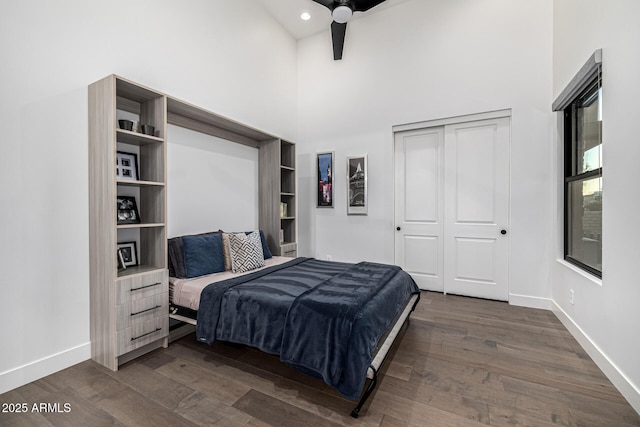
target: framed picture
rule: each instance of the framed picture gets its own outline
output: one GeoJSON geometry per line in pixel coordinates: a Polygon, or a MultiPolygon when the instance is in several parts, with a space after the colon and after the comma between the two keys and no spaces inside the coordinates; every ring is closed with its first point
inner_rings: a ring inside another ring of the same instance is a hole
{"type": "Polygon", "coordinates": [[[332,175],[334,160],[334,152],[317,153],[317,207],[328,208],[334,208],[333,199],[332,175]]]}
{"type": "Polygon", "coordinates": [[[118,151],[116,157],[116,179],[125,180],[138,180],[137,156],[135,153],[131,153],[118,151]]]}
{"type": "Polygon", "coordinates": [[[138,265],[138,260],[136,242],[132,241],[133,242],[126,242],[118,243],[117,246],[118,263],[120,268],[125,269],[129,267],[138,265]]]}
{"type": "Polygon", "coordinates": [[[347,157],[347,180],[348,190],[347,215],[367,215],[368,198],[367,191],[367,155],[356,157],[347,157]]]}
{"type": "Polygon", "coordinates": [[[117,210],[117,224],[133,224],[140,223],[140,217],[137,208],[135,197],[127,196],[117,196],[116,200],[117,210]]]}

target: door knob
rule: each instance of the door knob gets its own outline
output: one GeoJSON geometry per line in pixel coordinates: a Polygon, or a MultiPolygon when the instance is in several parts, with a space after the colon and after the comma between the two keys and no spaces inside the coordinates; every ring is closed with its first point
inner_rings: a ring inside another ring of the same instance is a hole
{"type": "Polygon", "coordinates": [[[399,227],[398,225],[396,228],[397,231],[400,231],[401,229],[400,225],[399,227]]]}
{"type": "Polygon", "coordinates": [[[504,229],[503,229],[499,232],[503,235],[506,235],[507,233],[508,232],[504,229]]]}

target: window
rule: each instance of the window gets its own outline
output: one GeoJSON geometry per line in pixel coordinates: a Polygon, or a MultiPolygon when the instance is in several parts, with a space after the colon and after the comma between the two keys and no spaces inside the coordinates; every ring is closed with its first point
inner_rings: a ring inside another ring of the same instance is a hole
{"type": "Polygon", "coordinates": [[[600,80],[599,76],[586,91],[564,110],[565,122],[565,240],[565,259],[600,277],[602,270],[602,148],[601,91],[600,80]]]}
{"type": "Polygon", "coordinates": [[[602,196],[603,192],[602,135],[602,82],[601,75],[602,51],[597,50],[555,102],[553,106],[554,111],[562,111],[564,124],[564,259],[598,277],[602,277],[602,196]]]}

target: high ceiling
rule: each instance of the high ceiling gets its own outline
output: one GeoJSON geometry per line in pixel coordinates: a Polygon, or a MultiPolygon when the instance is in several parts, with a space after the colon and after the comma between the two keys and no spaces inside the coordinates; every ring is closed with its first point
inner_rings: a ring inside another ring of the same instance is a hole
{"type": "MultiPolygon", "coordinates": [[[[325,7],[311,0],[254,0],[260,4],[296,39],[301,39],[320,32],[329,30],[332,21],[330,11],[325,7]],[[303,21],[300,16],[302,12],[307,12],[311,14],[311,19],[307,21],[303,21]]],[[[356,12],[352,19],[357,19],[399,4],[409,0],[386,0],[386,1],[365,13],[356,12]]]]}

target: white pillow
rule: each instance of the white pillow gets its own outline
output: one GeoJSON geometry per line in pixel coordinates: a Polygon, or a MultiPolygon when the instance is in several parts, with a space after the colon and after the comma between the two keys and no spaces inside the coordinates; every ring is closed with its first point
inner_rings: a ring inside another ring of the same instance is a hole
{"type": "Polygon", "coordinates": [[[239,233],[229,234],[229,245],[232,264],[232,273],[238,273],[253,270],[264,266],[265,264],[259,231],[255,231],[249,234],[239,233]]]}

